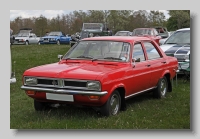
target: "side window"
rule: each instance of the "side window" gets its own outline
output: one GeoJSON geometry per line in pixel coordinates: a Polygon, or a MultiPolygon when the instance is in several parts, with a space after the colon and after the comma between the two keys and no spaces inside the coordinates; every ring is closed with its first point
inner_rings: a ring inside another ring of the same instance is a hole
{"type": "Polygon", "coordinates": [[[158,34],[158,32],[155,28],[154,31],[155,36],[159,35],[158,34]]]}
{"type": "Polygon", "coordinates": [[[159,53],[155,47],[151,42],[144,42],[144,45],[147,52],[148,60],[155,59],[157,59],[161,57],[159,53]]]}
{"type": "Polygon", "coordinates": [[[138,43],[134,45],[132,58],[140,58],[140,61],[145,61],[144,52],[140,43],[138,43]]]}

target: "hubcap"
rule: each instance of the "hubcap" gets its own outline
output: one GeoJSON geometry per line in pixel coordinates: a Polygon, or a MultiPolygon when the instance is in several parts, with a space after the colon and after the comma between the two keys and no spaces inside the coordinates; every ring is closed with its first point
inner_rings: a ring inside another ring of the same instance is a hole
{"type": "Polygon", "coordinates": [[[117,114],[117,113],[119,109],[119,98],[115,93],[111,98],[110,102],[111,110],[111,114],[113,115],[117,114]]]}
{"type": "Polygon", "coordinates": [[[163,79],[162,78],[161,85],[161,95],[164,96],[165,96],[167,89],[166,85],[167,87],[167,85],[165,80],[163,79]]]}

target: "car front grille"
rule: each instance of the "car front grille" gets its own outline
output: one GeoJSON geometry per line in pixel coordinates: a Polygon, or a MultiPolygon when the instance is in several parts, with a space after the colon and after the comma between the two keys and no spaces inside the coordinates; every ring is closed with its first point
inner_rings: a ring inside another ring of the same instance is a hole
{"type": "Polygon", "coordinates": [[[49,78],[45,78],[37,77],[37,85],[33,85],[35,86],[42,87],[59,88],[75,89],[79,89],[88,90],[87,85],[87,80],[80,80],[64,79],[49,78]]]}

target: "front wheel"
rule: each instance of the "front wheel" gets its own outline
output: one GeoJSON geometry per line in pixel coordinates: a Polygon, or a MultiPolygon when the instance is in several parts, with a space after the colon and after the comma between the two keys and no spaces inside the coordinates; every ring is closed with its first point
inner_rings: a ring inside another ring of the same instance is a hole
{"type": "Polygon", "coordinates": [[[153,94],[154,92],[154,97],[159,98],[165,98],[168,88],[168,83],[166,77],[165,76],[159,80],[157,87],[154,91],[153,94]]]}
{"type": "Polygon", "coordinates": [[[119,92],[115,90],[111,95],[107,101],[102,107],[101,110],[101,114],[105,116],[116,115],[118,114],[121,107],[121,98],[119,92]]]}
{"type": "Polygon", "coordinates": [[[29,42],[27,41],[26,40],[25,45],[29,45],[29,42]]]}
{"type": "Polygon", "coordinates": [[[47,108],[47,104],[45,102],[41,102],[34,99],[34,107],[36,111],[43,111],[47,108]]]}
{"type": "Polygon", "coordinates": [[[60,41],[58,39],[57,41],[57,45],[60,45],[60,41]]]}

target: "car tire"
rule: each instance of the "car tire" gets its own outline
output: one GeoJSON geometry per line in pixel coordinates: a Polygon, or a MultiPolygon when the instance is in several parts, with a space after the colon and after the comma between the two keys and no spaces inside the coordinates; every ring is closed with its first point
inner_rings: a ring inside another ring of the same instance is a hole
{"type": "Polygon", "coordinates": [[[116,89],[111,95],[107,101],[102,107],[100,111],[103,116],[117,115],[119,113],[121,106],[121,97],[118,91],[116,89]]]}
{"type": "Polygon", "coordinates": [[[27,41],[26,40],[25,45],[29,45],[29,42],[27,41]]]}
{"type": "Polygon", "coordinates": [[[58,39],[57,41],[57,45],[60,45],[60,41],[58,39]]]}
{"type": "Polygon", "coordinates": [[[163,78],[159,79],[157,86],[158,87],[154,90],[153,94],[155,98],[165,98],[166,96],[166,94],[168,90],[168,85],[167,78],[164,76],[163,78]]]}
{"type": "Polygon", "coordinates": [[[42,111],[46,110],[47,106],[48,105],[44,102],[41,102],[34,99],[34,107],[36,111],[42,111]]]}

